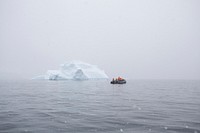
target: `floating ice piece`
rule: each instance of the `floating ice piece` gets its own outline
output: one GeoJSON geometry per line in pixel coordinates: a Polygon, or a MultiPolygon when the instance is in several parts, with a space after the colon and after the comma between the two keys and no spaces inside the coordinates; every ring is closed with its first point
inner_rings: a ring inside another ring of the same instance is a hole
{"type": "Polygon", "coordinates": [[[108,79],[108,77],[103,70],[99,69],[97,66],[86,63],[79,61],[70,61],[60,65],[60,69],[58,70],[48,70],[46,74],[44,75],[35,77],[34,79],[40,79],[57,80],[80,80],[97,79],[108,79]]]}

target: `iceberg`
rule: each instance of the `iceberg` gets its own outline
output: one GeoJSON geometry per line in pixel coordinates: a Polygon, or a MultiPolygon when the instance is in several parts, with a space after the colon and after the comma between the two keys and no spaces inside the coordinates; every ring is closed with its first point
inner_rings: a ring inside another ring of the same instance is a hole
{"type": "Polygon", "coordinates": [[[98,79],[108,79],[108,77],[103,70],[99,69],[97,66],[86,63],[79,61],[70,61],[60,65],[60,69],[58,70],[48,70],[46,74],[45,75],[41,75],[34,78],[35,79],[39,79],[56,80],[81,80],[98,79]]]}

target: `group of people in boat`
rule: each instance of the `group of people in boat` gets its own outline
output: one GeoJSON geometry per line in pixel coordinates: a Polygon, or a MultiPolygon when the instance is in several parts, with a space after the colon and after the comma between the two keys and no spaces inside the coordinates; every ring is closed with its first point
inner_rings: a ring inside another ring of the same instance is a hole
{"type": "Polygon", "coordinates": [[[113,78],[112,82],[113,81],[118,81],[125,80],[123,78],[119,77],[115,79],[113,78]]]}
{"type": "Polygon", "coordinates": [[[115,79],[114,78],[112,79],[111,84],[125,84],[126,82],[126,80],[120,77],[119,77],[115,79]]]}

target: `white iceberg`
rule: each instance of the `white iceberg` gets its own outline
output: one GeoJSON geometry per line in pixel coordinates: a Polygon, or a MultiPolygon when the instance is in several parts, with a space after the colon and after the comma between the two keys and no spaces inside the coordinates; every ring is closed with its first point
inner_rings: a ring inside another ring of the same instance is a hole
{"type": "Polygon", "coordinates": [[[60,69],[58,70],[48,70],[46,74],[44,75],[38,76],[33,79],[40,79],[57,80],[80,80],[97,79],[108,79],[108,77],[103,70],[99,69],[97,66],[86,63],[79,61],[70,61],[60,65],[60,69]]]}

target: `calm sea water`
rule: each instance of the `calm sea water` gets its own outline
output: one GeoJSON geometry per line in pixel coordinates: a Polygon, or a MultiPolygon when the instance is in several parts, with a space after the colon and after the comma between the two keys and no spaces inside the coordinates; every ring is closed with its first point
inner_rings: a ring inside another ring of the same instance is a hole
{"type": "Polygon", "coordinates": [[[72,133],[83,132],[87,133],[94,132],[99,132],[118,133],[122,132],[127,133],[200,133],[200,81],[172,80],[135,80],[129,81],[124,85],[112,85],[107,81],[40,81],[32,80],[30,81],[0,81],[0,132],[18,133],[25,132],[47,133],[62,132],[67,132],[72,133]]]}

